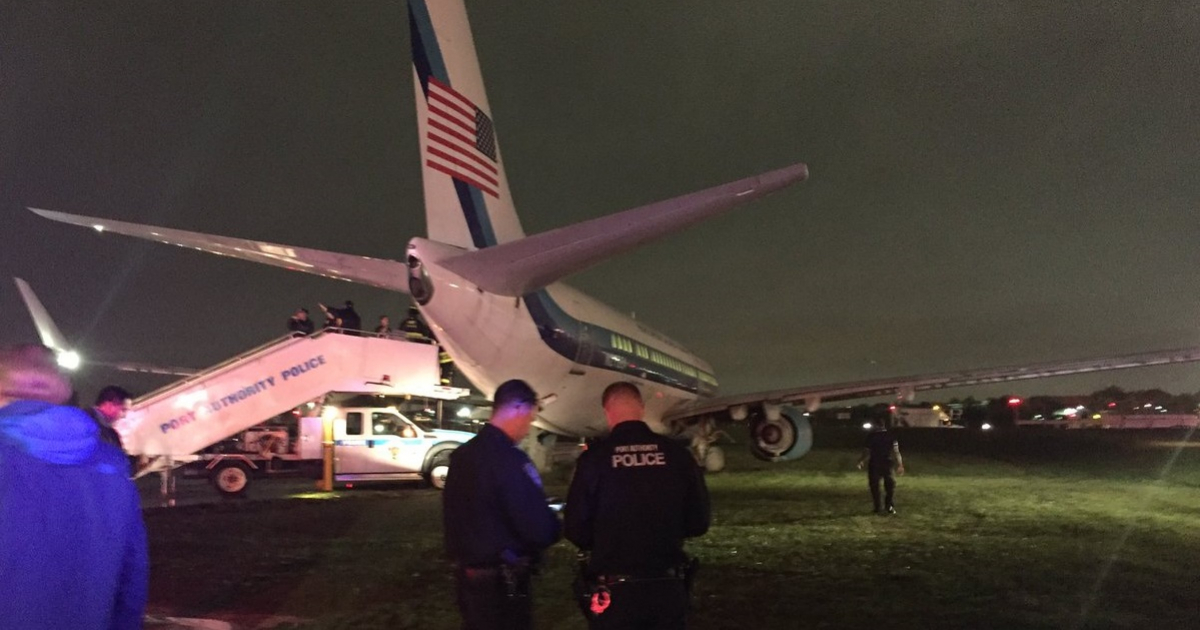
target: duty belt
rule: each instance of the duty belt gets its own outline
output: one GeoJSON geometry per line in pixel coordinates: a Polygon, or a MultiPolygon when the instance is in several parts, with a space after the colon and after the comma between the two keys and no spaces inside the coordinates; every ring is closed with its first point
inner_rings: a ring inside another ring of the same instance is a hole
{"type": "Polygon", "coordinates": [[[631,574],[600,574],[595,577],[596,581],[601,584],[613,584],[625,582],[635,582],[669,580],[681,580],[686,578],[686,570],[678,567],[672,567],[661,571],[647,573],[631,574]]]}

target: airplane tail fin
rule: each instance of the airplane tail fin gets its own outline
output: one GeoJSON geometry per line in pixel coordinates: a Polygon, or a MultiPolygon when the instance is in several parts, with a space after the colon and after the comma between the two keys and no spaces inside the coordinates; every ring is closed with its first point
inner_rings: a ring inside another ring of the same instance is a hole
{"type": "Polygon", "coordinates": [[[484,87],[464,4],[461,0],[409,0],[409,11],[416,103],[428,236],[432,240],[468,249],[480,249],[519,239],[524,236],[508,186],[498,141],[484,87]]]}

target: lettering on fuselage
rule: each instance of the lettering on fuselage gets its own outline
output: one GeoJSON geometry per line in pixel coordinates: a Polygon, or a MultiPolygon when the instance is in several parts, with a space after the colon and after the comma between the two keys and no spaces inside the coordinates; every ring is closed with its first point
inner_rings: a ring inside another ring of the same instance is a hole
{"type": "Polygon", "coordinates": [[[635,444],[633,445],[619,445],[614,447],[611,462],[611,468],[654,466],[666,466],[665,453],[661,452],[657,444],[635,444]]]}
{"type": "MultiPolygon", "coordinates": [[[[164,433],[183,427],[209,414],[214,413],[235,405],[253,396],[273,388],[276,383],[276,376],[267,376],[262,379],[241,387],[230,393],[219,398],[207,401],[195,408],[160,424],[160,430],[164,433]]],[[[283,370],[279,373],[279,381],[288,381],[327,364],[323,355],[318,355],[283,370]]]]}

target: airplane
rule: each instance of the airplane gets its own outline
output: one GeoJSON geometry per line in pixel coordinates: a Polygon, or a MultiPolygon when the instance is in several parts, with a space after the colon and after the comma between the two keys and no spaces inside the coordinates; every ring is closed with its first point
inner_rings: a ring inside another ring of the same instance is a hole
{"type": "MultiPolygon", "coordinates": [[[[13,279],[32,319],[42,344],[54,352],[59,366],[69,371],[76,371],[84,362],[82,355],[69,343],[29,284],[23,279],[14,277],[13,279]]],[[[89,360],[88,364],[129,372],[135,372],[168,376],[189,376],[196,373],[195,369],[161,366],[132,362],[109,362],[89,360]]]]}
{"type": "Polygon", "coordinates": [[[541,411],[534,425],[545,431],[539,444],[551,443],[556,435],[583,437],[602,435],[607,427],[597,410],[601,391],[616,379],[640,385],[646,400],[646,420],[655,431],[689,439],[698,460],[710,470],[720,470],[725,458],[715,445],[717,420],[749,421],[750,449],[760,459],[783,462],[804,456],[812,446],[812,429],[804,414],[825,402],[886,395],[909,399],[924,390],[1200,360],[1200,347],[1114,357],[830,384],[720,397],[712,366],[668,337],[560,282],[563,278],[629,250],[806,179],[809,169],[801,163],[667,200],[527,236],[513,206],[497,131],[488,102],[463,1],[408,1],[414,89],[427,228],[427,236],[410,239],[402,260],[387,260],[276,243],[200,233],[32,208],[32,212],[48,219],[409,294],[465,376],[486,394],[511,377],[525,378],[539,393],[556,395],[557,402],[541,411]]]}

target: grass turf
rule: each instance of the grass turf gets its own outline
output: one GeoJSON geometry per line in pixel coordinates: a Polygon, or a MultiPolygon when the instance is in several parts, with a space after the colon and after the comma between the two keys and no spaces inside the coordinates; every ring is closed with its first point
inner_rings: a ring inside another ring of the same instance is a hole
{"type": "MultiPolygon", "coordinates": [[[[871,515],[864,474],[853,469],[861,433],[826,429],[813,453],[801,461],[776,465],[753,461],[741,447],[728,446],[728,472],[708,477],[715,519],[709,534],[688,544],[702,562],[692,628],[1195,628],[1200,615],[1200,444],[1179,433],[1065,432],[984,435],[959,431],[907,432],[900,437],[909,474],[899,479],[896,517],[871,515]]],[[[441,554],[440,495],[434,490],[402,488],[340,492],[331,498],[233,502],[146,512],[152,555],[151,607],[171,614],[245,620],[274,613],[311,621],[295,625],[307,628],[458,628],[451,576],[441,554]]],[[[562,541],[551,550],[535,588],[536,626],[559,629],[586,627],[569,596],[574,549],[562,541]]],[[[548,478],[550,492],[565,492],[566,472],[548,478]]]]}

